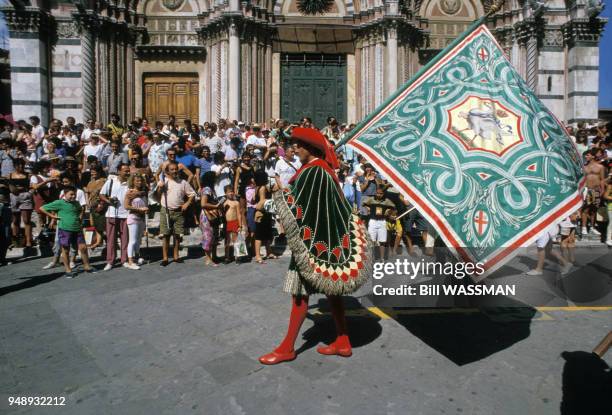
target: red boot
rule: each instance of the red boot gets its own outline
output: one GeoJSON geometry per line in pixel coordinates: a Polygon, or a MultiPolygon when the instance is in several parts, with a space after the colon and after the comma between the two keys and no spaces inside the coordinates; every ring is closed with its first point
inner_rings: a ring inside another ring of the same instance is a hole
{"type": "Polygon", "coordinates": [[[337,333],[337,337],[335,341],[328,346],[319,346],[316,351],[324,355],[336,355],[344,357],[350,357],[352,354],[352,349],[348,335],[348,331],[346,326],[346,322],[344,312],[344,308],[341,297],[337,296],[328,296],[328,299],[336,327],[337,333]]]}
{"type": "Polygon", "coordinates": [[[279,346],[274,351],[259,358],[260,363],[267,365],[272,365],[287,361],[295,360],[296,355],[294,345],[307,313],[308,307],[308,296],[292,296],[292,306],[288,330],[286,336],[279,346]]]}

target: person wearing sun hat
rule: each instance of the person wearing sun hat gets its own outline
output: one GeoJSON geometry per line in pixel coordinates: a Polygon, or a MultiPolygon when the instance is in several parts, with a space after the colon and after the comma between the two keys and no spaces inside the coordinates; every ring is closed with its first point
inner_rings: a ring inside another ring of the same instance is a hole
{"type": "Polygon", "coordinates": [[[327,295],[337,331],[337,338],[331,345],[318,347],[317,351],[322,354],[349,357],[352,351],[348,335],[341,296],[353,293],[366,281],[371,272],[371,242],[361,219],[353,213],[350,203],[345,199],[335,172],[339,165],[333,148],[326,138],[316,129],[295,127],[292,131],[291,139],[297,146],[297,154],[302,164],[284,189],[279,179],[273,195],[277,215],[285,230],[287,239],[292,255],[283,290],[292,295],[292,305],[286,337],[274,351],[259,358],[260,363],[270,365],[292,360],[296,357],[294,344],[307,313],[309,295],[319,293],[327,295]]]}

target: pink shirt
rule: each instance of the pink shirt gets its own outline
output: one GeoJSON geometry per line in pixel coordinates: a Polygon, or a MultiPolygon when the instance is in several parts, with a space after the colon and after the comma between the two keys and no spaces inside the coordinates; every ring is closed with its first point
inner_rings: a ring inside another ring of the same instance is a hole
{"type": "Polygon", "coordinates": [[[257,188],[256,187],[256,186],[249,185],[246,189],[245,195],[246,199],[246,206],[255,208],[257,204],[253,203],[253,199],[255,198],[257,188]]]}
{"type": "MultiPolygon", "coordinates": [[[[142,223],[144,220],[144,214],[135,213],[130,211],[127,217],[127,225],[142,223]]],[[[137,197],[131,201],[131,206],[137,208],[142,208],[147,207],[146,199],[137,197]]]]}

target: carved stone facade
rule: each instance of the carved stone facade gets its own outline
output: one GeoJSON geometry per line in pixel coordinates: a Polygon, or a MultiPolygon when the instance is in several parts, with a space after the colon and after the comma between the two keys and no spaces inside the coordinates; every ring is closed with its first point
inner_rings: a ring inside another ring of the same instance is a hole
{"type": "MultiPolygon", "coordinates": [[[[92,117],[107,123],[111,113],[116,112],[125,120],[148,114],[163,119],[173,110],[202,122],[226,117],[260,122],[283,115],[282,100],[284,60],[300,55],[340,56],[346,71],[343,95],[346,99],[345,114],[333,114],[351,123],[363,118],[419,70],[430,59],[491,8],[492,0],[335,0],[325,14],[314,16],[301,15],[295,0],[83,0],[75,6],[65,3],[48,10],[50,3],[41,0],[17,1],[2,10],[10,30],[10,49],[13,115],[18,119],[38,114],[46,124],[50,118],[74,115],[80,122],[92,117]]],[[[488,24],[508,56],[528,83],[560,119],[570,122],[597,119],[599,38],[606,20],[599,17],[601,2],[594,0],[506,0],[501,10],[488,18],[488,24]]]]}

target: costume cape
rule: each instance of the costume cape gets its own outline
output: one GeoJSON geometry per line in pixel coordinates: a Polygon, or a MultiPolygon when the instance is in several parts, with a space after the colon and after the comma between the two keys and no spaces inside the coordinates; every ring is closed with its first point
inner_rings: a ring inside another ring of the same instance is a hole
{"type": "Polygon", "coordinates": [[[372,245],[363,221],[352,210],[350,203],[345,199],[333,170],[322,159],[316,159],[298,169],[288,187],[274,192],[273,196],[278,216],[285,230],[292,257],[285,285],[285,291],[295,295],[318,293],[329,295],[337,295],[350,294],[359,288],[371,274],[371,249],[372,245]]]}

